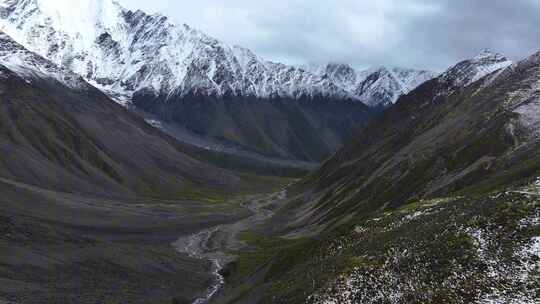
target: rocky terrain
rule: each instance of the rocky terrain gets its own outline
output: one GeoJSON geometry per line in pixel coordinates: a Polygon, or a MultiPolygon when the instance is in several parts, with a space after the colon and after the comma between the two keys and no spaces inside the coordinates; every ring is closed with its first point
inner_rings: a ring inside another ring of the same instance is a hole
{"type": "Polygon", "coordinates": [[[246,239],[250,249],[241,254],[229,278],[230,284],[225,296],[216,298],[217,303],[324,303],[537,303],[539,298],[539,270],[538,231],[540,158],[538,152],[538,90],[540,64],[538,53],[512,65],[504,56],[484,52],[477,57],[462,62],[399,99],[396,104],[365,128],[317,171],[288,189],[289,202],[277,208],[276,214],[268,223],[246,239]]]}

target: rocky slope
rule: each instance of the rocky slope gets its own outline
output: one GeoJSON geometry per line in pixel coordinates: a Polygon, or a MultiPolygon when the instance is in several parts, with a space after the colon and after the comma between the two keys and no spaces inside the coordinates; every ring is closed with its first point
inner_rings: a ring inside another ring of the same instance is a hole
{"type": "Polygon", "coordinates": [[[0,149],[3,156],[0,162],[0,177],[59,191],[128,196],[137,195],[165,196],[190,192],[199,187],[213,187],[225,189],[234,185],[238,178],[231,173],[202,163],[183,153],[181,147],[173,140],[114,102],[78,76],[27,50],[3,33],[0,36],[0,149]]]}
{"type": "MultiPolygon", "coordinates": [[[[399,99],[396,105],[370,124],[322,166],[320,170],[289,189],[290,202],[279,208],[273,221],[255,237],[250,238],[251,251],[240,258],[230,280],[234,286],[251,286],[245,298],[256,298],[263,303],[538,303],[540,265],[538,240],[540,236],[539,215],[540,138],[538,130],[540,115],[540,53],[535,54],[512,65],[500,55],[484,53],[476,58],[462,62],[399,99]]],[[[242,298],[240,289],[231,288],[229,294],[236,296],[242,298]]]]}

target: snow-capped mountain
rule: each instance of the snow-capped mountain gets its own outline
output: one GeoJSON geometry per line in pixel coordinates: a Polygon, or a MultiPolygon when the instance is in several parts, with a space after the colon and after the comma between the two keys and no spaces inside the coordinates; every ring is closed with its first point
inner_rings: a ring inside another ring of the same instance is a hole
{"type": "Polygon", "coordinates": [[[503,71],[514,63],[502,55],[488,50],[482,50],[480,54],[470,59],[464,60],[449,68],[437,78],[438,89],[433,91],[437,93],[433,98],[434,102],[441,100],[450,95],[460,88],[465,87],[474,83],[493,73],[492,78],[496,78],[499,73],[503,71]],[[494,72],[499,71],[498,74],[494,72]]]}
{"type": "MultiPolygon", "coordinates": [[[[112,0],[0,0],[0,29],[30,51],[49,60],[61,70],[70,71],[117,101],[158,119],[191,136],[243,150],[280,158],[320,161],[334,151],[352,131],[364,125],[371,117],[371,110],[329,79],[296,67],[265,61],[246,49],[238,46],[232,47],[185,25],[179,26],[160,15],[148,15],[141,11],[128,11],[112,0]]],[[[6,55],[12,60],[21,59],[12,52],[7,50],[6,55]]],[[[49,78],[55,78],[55,71],[51,70],[49,78]]]]}
{"type": "Polygon", "coordinates": [[[448,84],[450,84],[456,87],[464,87],[479,80],[485,76],[494,72],[505,68],[511,65],[512,61],[500,54],[491,52],[490,50],[485,49],[475,57],[471,59],[463,61],[452,67],[442,74],[439,80],[448,84]]]}
{"type": "Polygon", "coordinates": [[[398,97],[435,75],[429,72],[400,69],[374,69],[366,71],[356,71],[345,65],[328,64],[324,69],[315,70],[266,61],[245,48],[226,44],[186,25],[179,26],[160,14],[149,15],[141,11],[128,11],[112,0],[0,0],[0,25],[6,33],[30,50],[82,76],[89,82],[120,102],[131,102],[134,93],[141,91],[166,99],[170,96],[184,96],[190,94],[221,97],[228,96],[252,96],[260,98],[317,98],[357,100],[372,106],[394,103],[398,97]]]}
{"type": "Polygon", "coordinates": [[[232,95],[253,96],[262,98],[275,97],[299,98],[304,97],[320,97],[336,99],[347,99],[351,97],[348,92],[342,89],[329,80],[296,67],[266,61],[258,57],[249,50],[238,46],[232,47],[186,25],[178,26],[162,15],[148,15],[141,11],[128,11],[112,0],[2,0],[0,8],[0,25],[5,32],[29,49],[63,67],[70,69],[118,100],[129,101],[134,93],[141,90],[150,91],[159,96],[198,94],[223,97],[232,95]]]}
{"type": "Polygon", "coordinates": [[[410,92],[421,84],[437,76],[435,73],[427,71],[399,68],[386,68],[384,67],[361,70],[357,70],[346,64],[334,63],[321,66],[315,65],[308,65],[305,68],[313,73],[329,79],[341,88],[348,92],[357,99],[369,106],[387,106],[396,102],[399,97],[410,92]]]}

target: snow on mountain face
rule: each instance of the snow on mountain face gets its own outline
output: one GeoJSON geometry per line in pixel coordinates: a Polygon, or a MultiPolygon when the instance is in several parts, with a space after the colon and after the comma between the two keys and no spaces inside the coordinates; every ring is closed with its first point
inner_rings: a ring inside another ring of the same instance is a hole
{"type": "Polygon", "coordinates": [[[350,94],[329,80],[298,68],[262,60],[247,49],[229,46],[185,25],[177,26],[162,15],[148,15],[141,11],[128,11],[112,0],[0,0],[0,25],[5,32],[29,49],[61,66],[72,70],[83,77],[118,101],[129,102],[133,94],[140,90],[151,91],[157,96],[200,94],[212,96],[243,95],[263,98],[276,97],[298,98],[303,97],[321,97],[333,99],[351,99],[350,94]]]}
{"type": "Polygon", "coordinates": [[[362,102],[370,106],[386,106],[395,103],[399,97],[410,92],[421,84],[437,76],[436,74],[428,71],[414,70],[410,69],[394,68],[389,69],[384,67],[364,70],[356,70],[346,64],[340,64],[332,63],[324,66],[310,65],[305,67],[305,69],[329,79],[348,92],[362,102]]]}
{"type": "Polygon", "coordinates": [[[448,83],[453,86],[460,87],[466,86],[475,82],[487,75],[510,66],[513,63],[505,57],[499,54],[490,52],[489,50],[484,50],[478,55],[471,59],[463,61],[454,66],[441,75],[440,80],[448,83]]]}
{"type": "Polygon", "coordinates": [[[35,80],[48,79],[53,79],[71,88],[82,89],[87,89],[91,87],[78,75],[66,69],[59,67],[48,60],[27,50],[3,32],[0,32],[0,65],[4,66],[25,80],[30,82],[35,80]]]}
{"type": "Polygon", "coordinates": [[[506,74],[500,72],[499,77],[503,80],[493,80],[507,82],[505,77],[513,72],[526,76],[519,81],[518,89],[511,92],[507,95],[506,101],[504,106],[509,110],[519,115],[519,124],[529,131],[530,136],[537,139],[540,138],[540,52],[512,65],[509,69],[505,70],[506,74]]]}

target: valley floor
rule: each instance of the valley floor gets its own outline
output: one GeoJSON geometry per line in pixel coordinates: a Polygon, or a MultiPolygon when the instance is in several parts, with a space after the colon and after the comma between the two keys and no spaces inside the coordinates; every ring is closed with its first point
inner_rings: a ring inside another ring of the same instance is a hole
{"type": "MultiPolygon", "coordinates": [[[[349,221],[313,237],[287,232],[287,225],[280,227],[282,233],[269,233],[262,228],[240,235],[246,244],[227,273],[226,292],[210,303],[296,303],[319,304],[356,303],[473,303],[486,304],[501,303],[532,304],[540,301],[540,178],[526,185],[505,188],[488,194],[468,194],[420,200],[396,209],[381,210],[368,214],[351,214],[349,221]]],[[[281,213],[277,210],[270,226],[279,225],[281,213]]]]}
{"type": "Polygon", "coordinates": [[[179,238],[174,244],[180,253],[184,253],[193,258],[211,261],[214,278],[213,285],[202,295],[193,303],[206,303],[222,291],[225,283],[225,278],[223,273],[226,272],[225,268],[237,258],[234,253],[243,249],[246,245],[241,239],[241,235],[262,224],[274,214],[272,210],[276,204],[283,202],[286,196],[285,190],[276,193],[257,195],[246,198],[242,206],[246,208],[250,211],[251,215],[238,221],[232,223],[219,225],[196,233],[191,235],[179,238]]]}
{"type": "Polygon", "coordinates": [[[281,217],[294,212],[294,197],[286,197],[286,191],[244,195],[221,201],[207,200],[166,201],[101,199],[48,191],[6,180],[0,180],[0,261],[0,298],[7,303],[306,303],[534,303],[540,298],[540,256],[539,245],[540,179],[522,186],[505,188],[488,194],[475,194],[420,200],[397,209],[376,211],[371,214],[351,214],[349,220],[316,236],[289,230],[281,217]]]}
{"type": "MultiPolygon", "coordinates": [[[[190,235],[218,226],[228,228],[216,234],[234,245],[234,234],[255,218],[252,211],[240,205],[240,200],[233,199],[224,201],[187,199],[183,201],[169,201],[146,199],[104,199],[50,191],[6,180],[0,180],[0,258],[0,302],[15,303],[165,303],[188,303],[204,294],[215,279],[212,264],[196,255],[179,253],[172,244],[180,237],[190,238],[190,235]]],[[[208,246],[206,241],[196,246],[208,246]]]]}

